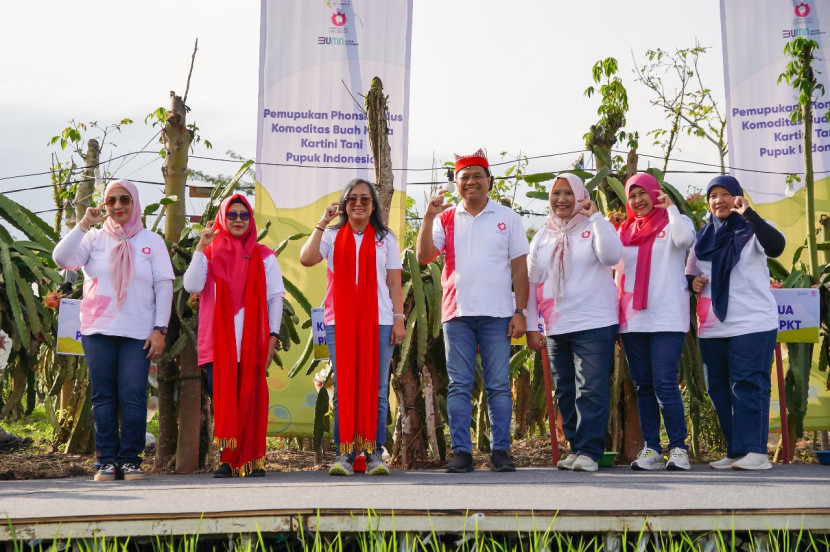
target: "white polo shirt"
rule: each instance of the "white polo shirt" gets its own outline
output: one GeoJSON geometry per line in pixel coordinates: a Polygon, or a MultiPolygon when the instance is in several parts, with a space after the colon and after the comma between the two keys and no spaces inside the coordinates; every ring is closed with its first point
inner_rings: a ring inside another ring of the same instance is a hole
{"type": "Polygon", "coordinates": [[[668,210],[669,222],[656,236],[652,249],[647,308],[640,310],[633,309],[633,297],[639,245],[624,246],[622,260],[616,268],[616,276],[620,299],[620,333],[635,332],[688,332],[690,319],[688,286],[685,275],[686,253],[694,242],[695,234],[694,225],[690,219],[680,213],[676,206],[670,206],[668,210]]]}
{"type": "Polygon", "coordinates": [[[512,317],[515,309],[512,294],[511,261],[529,253],[528,241],[519,215],[514,211],[489,199],[482,212],[474,216],[466,211],[464,201],[454,208],[446,210],[434,220],[432,232],[433,242],[438,251],[445,253],[445,264],[442,274],[443,297],[442,308],[442,323],[457,317],[471,316],[512,317]]]}
{"type": "Polygon", "coordinates": [[[770,290],[770,278],[766,254],[754,234],[743,248],[738,262],[730,273],[729,299],[727,315],[723,323],[716,317],[712,307],[711,290],[712,262],[698,260],[692,247],[686,267],[686,274],[705,277],[710,279],[698,298],[697,307],[698,330],[700,338],[723,338],[778,329],[778,312],[776,300],[770,290]]]}

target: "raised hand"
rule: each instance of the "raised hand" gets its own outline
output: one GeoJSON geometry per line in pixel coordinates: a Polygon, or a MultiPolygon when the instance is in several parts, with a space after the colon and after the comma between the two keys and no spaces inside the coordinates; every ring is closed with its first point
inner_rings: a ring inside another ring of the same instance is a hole
{"type": "Polygon", "coordinates": [[[340,208],[340,202],[333,202],[326,208],[320,222],[323,228],[344,213],[340,208]]]}
{"type": "Polygon", "coordinates": [[[658,194],[656,198],[656,202],[654,204],[654,208],[666,209],[674,204],[669,195],[661,190],[658,194]]]}
{"type": "Polygon", "coordinates": [[[581,209],[578,213],[589,217],[598,212],[598,208],[595,202],[589,199],[584,199],[579,201],[581,209]]]}
{"type": "Polygon", "coordinates": [[[200,235],[200,239],[196,247],[196,251],[203,252],[207,246],[211,244],[216,236],[220,232],[220,228],[213,228],[215,221],[209,221],[206,226],[202,231],[200,235]]]}
{"type": "Polygon", "coordinates": [[[730,209],[731,211],[740,214],[738,215],[743,215],[749,206],[748,201],[742,196],[734,196],[734,207],[730,209]]]}
{"type": "Polygon", "coordinates": [[[88,207],[82,219],[79,223],[84,231],[88,231],[91,226],[105,221],[108,215],[104,213],[102,207],[88,207]]]}
{"type": "Polygon", "coordinates": [[[425,217],[433,218],[445,210],[453,206],[451,203],[445,203],[444,193],[446,193],[447,189],[440,189],[437,194],[431,197],[427,203],[425,217]]]}

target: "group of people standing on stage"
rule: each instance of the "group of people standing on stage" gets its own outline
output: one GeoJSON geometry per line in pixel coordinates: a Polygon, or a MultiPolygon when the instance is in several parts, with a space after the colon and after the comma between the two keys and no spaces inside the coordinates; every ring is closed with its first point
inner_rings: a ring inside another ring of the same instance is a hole
{"type": "MultiPolygon", "coordinates": [[[[644,447],[631,466],[635,470],[689,469],[684,409],[678,384],[678,363],[689,324],[689,293],[696,293],[699,340],[711,398],[728,444],[725,458],[709,463],[713,468],[770,469],[766,449],[771,361],[777,325],[777,309],[770,291],[766,258],[781,255],[785,238],[750,208],[735,177],[715,177],[706,190],[711,216],[699,233],[648,173],[635,175],[626,182],[626,217],[617,228],[602,216],[579,177],[564,172],[552,182],[548,221],[529,244],[519,214],[487,197],[494,182],[486,155],[481,151],[455,159],[456,180],[461,202],[453,206],[440,194],[429,199],[416,246],[417,260],[424,265],[444,253],[442,319],[448,377],[447,409],[452,450],[448,473],[473,471],[471,428],[473,386],[479,354],[491,426],[490,469],[499,472],[516,471],[509,453],[512,400],[509,371],[510,339],[526,335],[529,348],[548,351],[564,431],[572,452],[558,463],[560,470],[595,471],[604,449],[610,399],[610,376],[616,339],[620,334],[636,392],[644,447]],[[660,441],[661,414],[669,440],[667,462],[660,441]]],[[[150,361],[162,355],[171,310],[174,274],[164,240],[143,227],[137,190],[131,182],[119,179],[105,188],[103,206],[91,208],[53,250],[57,265],[85,273],[80,329],[91,382],[99,481],[144,479],[140,458],[146,433],[146,385],[150,361]]],[[[397,238],[384,222],[377,193],[372,183],[356,178],[348,182],[339,199],[327,207],[300,252],[301,265],[310,267],[326,260],[325,326],[335,385],[333,434],[338,453],[329,474],[352,475],[356,456],[365,452],[368,475],[389,475],[382,453],[386,437],[390,364],[394,349],[405,337],[401,258],[397,238]]],[[[264,477],[268,390],[265,377],[278,341],[285,290],[275,252],[259,243],[251,205],[237,193],[222,202],[218,215],[201,233],[182,283],[187,292],[200,293],[198,363],[206,371],[215,410],[215,437],[221,451],[216,477],[264,477]]]]}

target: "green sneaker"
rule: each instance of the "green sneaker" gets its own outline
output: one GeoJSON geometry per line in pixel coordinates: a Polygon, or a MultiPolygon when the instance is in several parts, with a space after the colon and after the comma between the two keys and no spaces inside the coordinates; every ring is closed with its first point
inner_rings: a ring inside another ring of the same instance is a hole
{"type": "Polygon", "coordinates": [[[390,470],[383,460],[380,452],[366,453],[366,474],[371,475],[390,475],[390,470]]]}
{"type": "Polygon", "coordinates": [[[351,455],[346,453],[347,454],[342,454],[336,458],[329,471],[329,475],[336,476],[350,476],[354,474],[353,465],[353,459],[351,455]]]}

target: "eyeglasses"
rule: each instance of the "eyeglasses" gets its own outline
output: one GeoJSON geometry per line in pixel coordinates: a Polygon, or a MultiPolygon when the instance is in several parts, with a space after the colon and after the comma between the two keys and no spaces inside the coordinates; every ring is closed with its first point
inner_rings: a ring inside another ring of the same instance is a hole
{"type": "Polygon", "coordinates": [[[226,218],[231,221],[236,221],[238,217],[238,219],[242,221],[247,221],[251,218],[250,212],[246,211],[241,212],[235,211],[228,211],[226,214],[226,218]]]}
{"type": "Polygon", "coordinates": [[[132,199],[130,195],[125,194],[118,196],[111,196],[107,198],[106,203],[109,207],[115,206],[116,202],[119,201],[121,205],[127,206],[131,203],[132,199]]]}
{"type": "Polygon", "coordinates": [[[346,202],[350,205],[354,205],[358,203],[358,202],[362,205],[367,205],[373,202],[371,196],[364,196],[360,197],[354,196],[349,196],[346,198],[346,202]]]}

